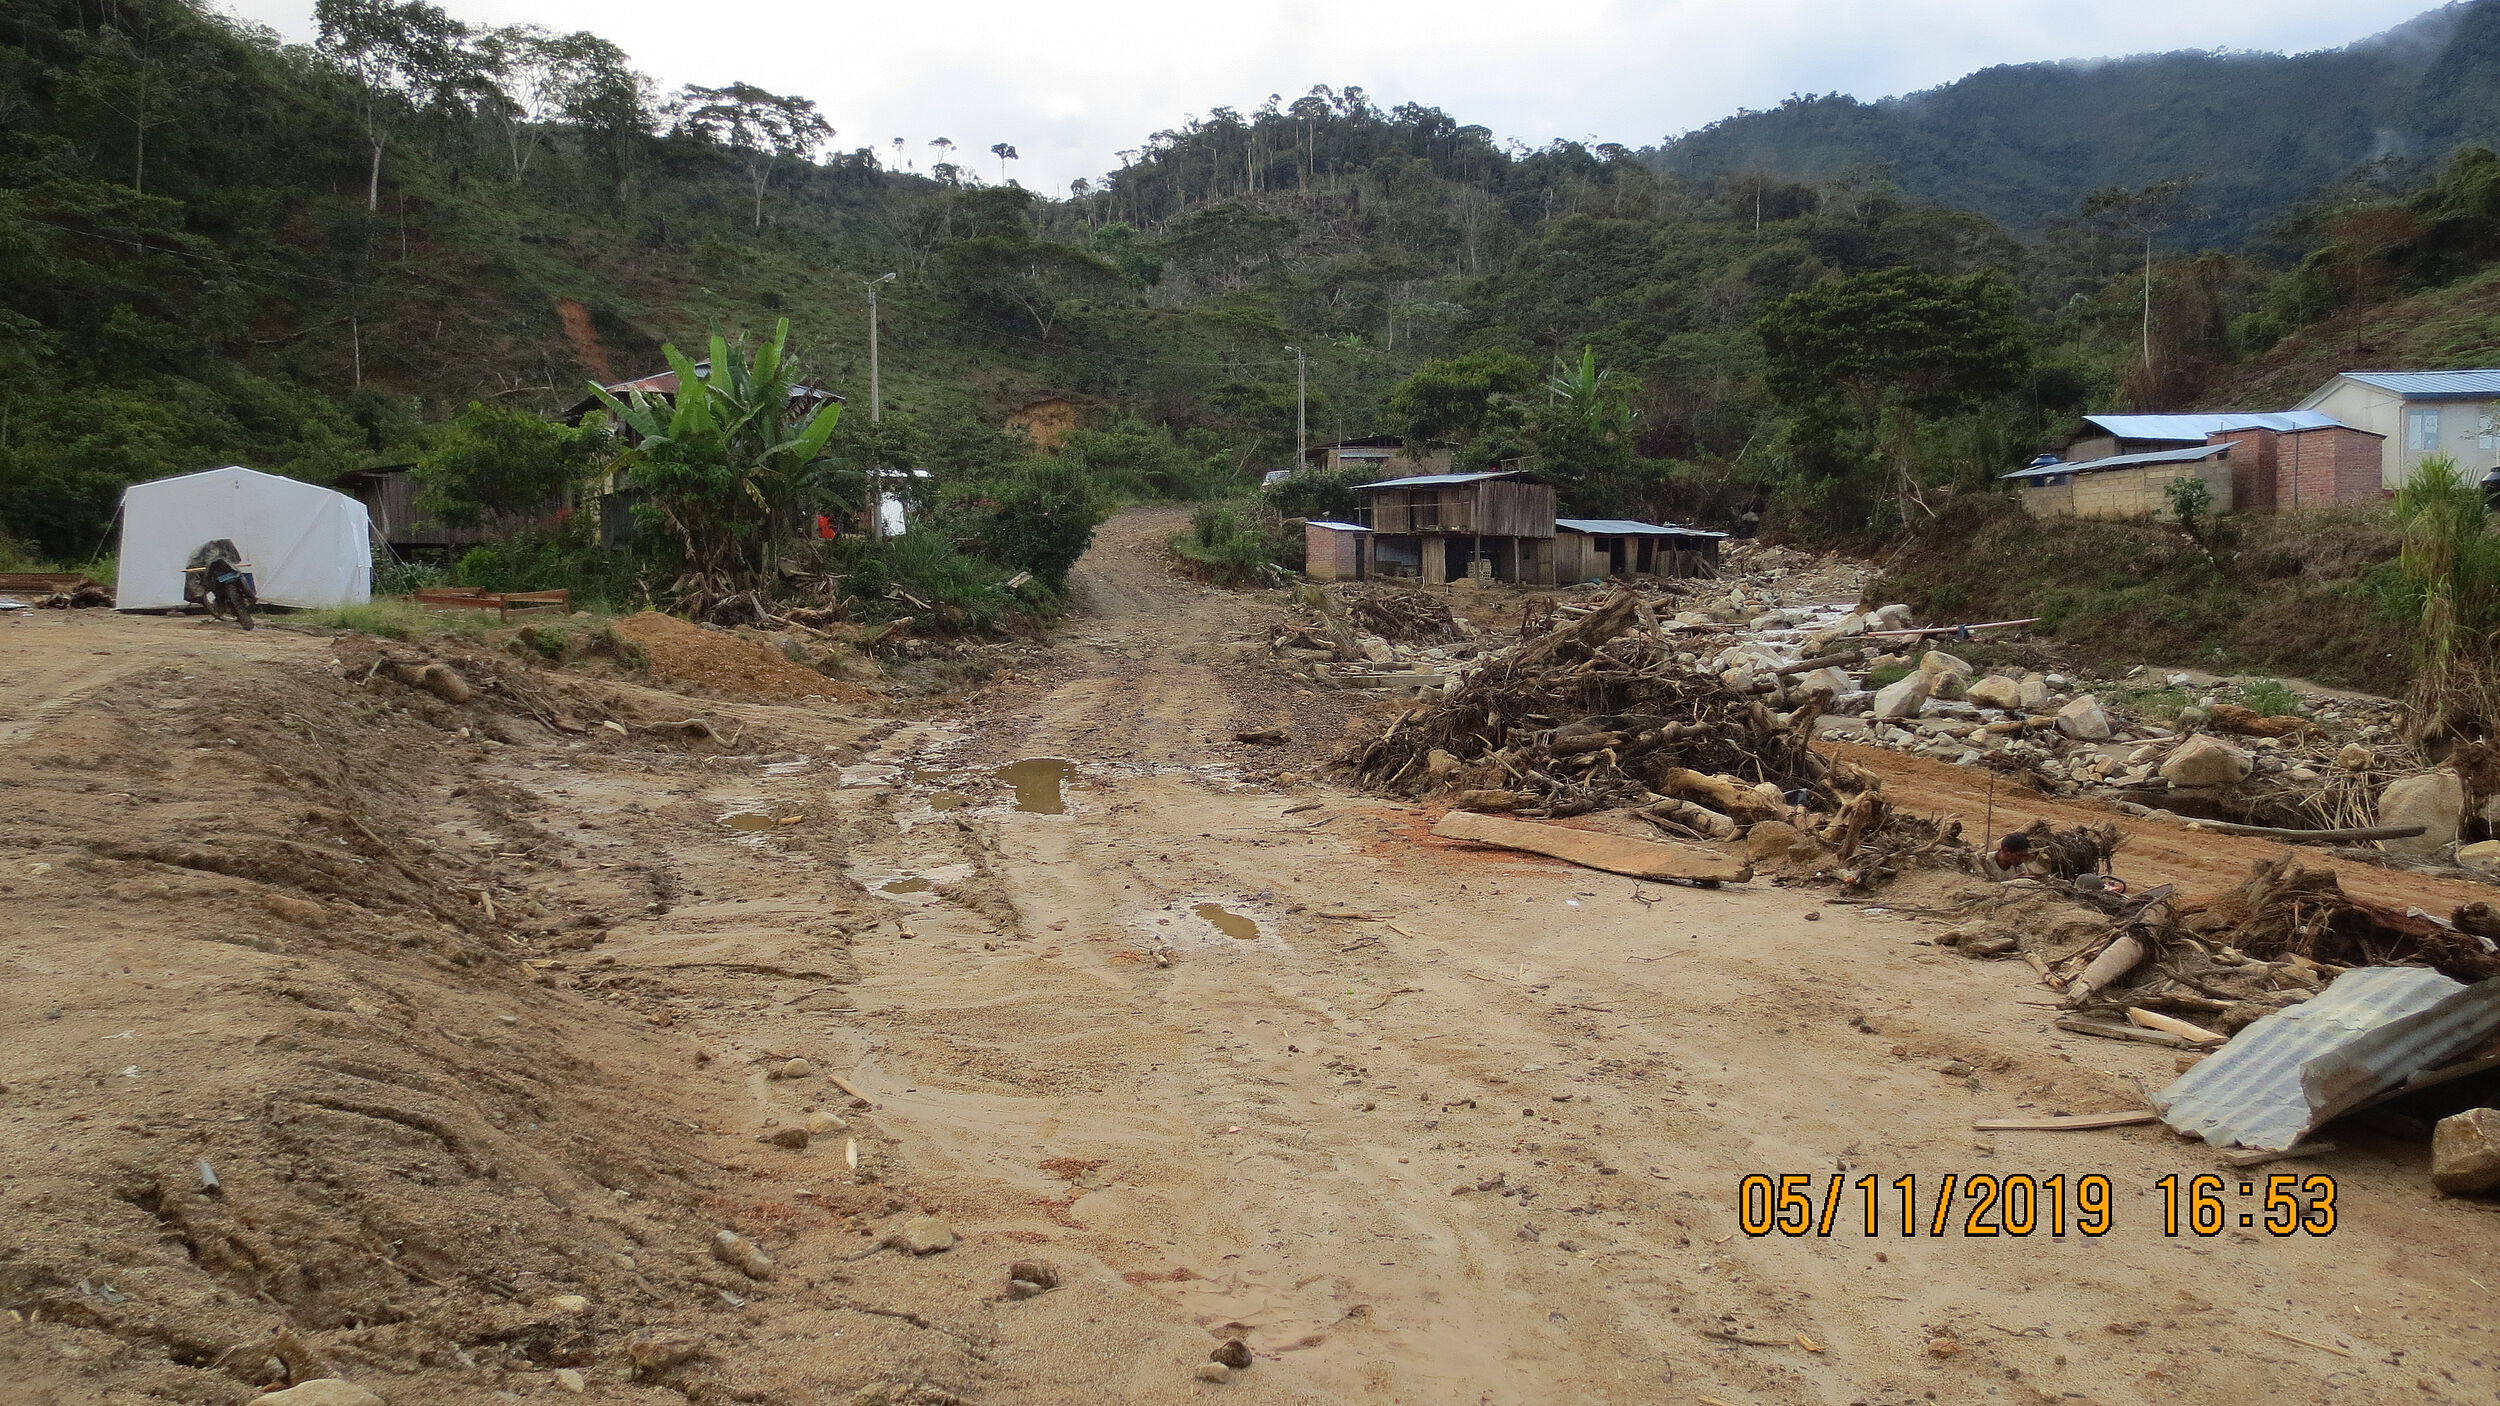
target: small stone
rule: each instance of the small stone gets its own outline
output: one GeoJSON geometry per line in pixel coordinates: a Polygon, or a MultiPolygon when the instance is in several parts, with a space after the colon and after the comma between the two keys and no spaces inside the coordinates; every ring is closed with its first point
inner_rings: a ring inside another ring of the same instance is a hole
{"type": "Polygon", "coordinates": [[[1956,1059],[1948,1061],[1939,1066],[1939,1072],[1949,1077],[1961,1078],[1970,1076],[1976,1072],[1974,1066],[1964,1061],[1956,1059]]]}
{"type": "Polygon", "coordinates": [[[1245,1342],[1237,1337],[1227,1340],[1211,1351],[1209,1360],[1235,1370],[1244,1370],[1252,1365],[1253,1357],[1245,1342]]]}
{"type": "Polygon", "coordinates": [[[256,1398],[256,1406],[265,1403],[275,1406],[386,1406],[384,1398],[363,1387],[340,1378],[322,1378],[304,1382],[287,1389],[256,1398]]]}
{"type": "Polygon", "coordinates": [[[566,1368],[556,1370],[552,1375],[556,1386],[571,1394],[582,1394],[586,1389],[586,1379],[583,1373],[575,1369],[566,1368]]]}
{"type": "Polygon", "coordinates": [[[946,1222],[930,1216],[914,1216],[887,1234],[884,1241],[887,1245],[916,1257],[946,1252],[957,1244],[956,1234],[946,1222]]]}
{"type": "Polygon", "coordinates": [[[316,928],[326,926],[329,918],[329,911],[320,903],[288,895],[272,893],[262,897],[262,908],[272,915],[287,921],[316,928]]]}
{"type": "Polygon", "coordinates": [[[1435,780],[1442,780],[1454,774],[1462,764],[1458,757],[1444,749],[1434,748],[1427,753],[1426,761],[1428,775],[1435,780]]]}
{"type": "Polygon", "coordinates": [[[796,1151],[803,1150],[809,1146],[811,1134],[809,1127],[792,1125],[774,1129],[759,1136],[757,1142],[796,1151]]]}
{"type": "Polygon", "coordinates": [[[714,1258],[757,1280],[771,1279],[774,1272],[774,1263],[768,1255],[746,1238],[732,1231],[725,1229],[717,1232],[712,1250],[714,1258]]]}
{"type": "Polygon", "coordinates": [[[1220,1363],[1206,1362],[1197,1365],[1192,1375],[1199,1381],[1217,1384],[1227,1383],[1231,1380],[1232,1370],[1220,1363]]]}
{"type": "Polygon", "coordinates": [[[547,1302],[548,1308],[555,1312],[569,1316],[576,1316],[588,1312],[592,1305],[589,1297],[573,1294],[552,1296],[547,1302]]]}
{"type": "Polygon", "coordinates": [[[1059,1287],[1062,1281],[1058,1269],[1047,1261],[1020,1260],[1012,1263],[1008,1270],[1010,1296],[1018,1298],[1030,1297],[1059,1287]]]}
{"type": "Polygon", "coordinates": [[[806,1116],[805,1129],[810,1136],[823,1136],[847,1132],[849,1127],[847,1120],[830,1112],[818,1110],[809,1112],[806,1116]]]}
{"type": "Polygon", "coordinates": [[[811,1077],[816,1072],[812,1062],[802,1057],[795,1057],[786,1061],[778,1070],[778,1077],[787,1080],[811,1077]]]}
{"type": "Polygon", "coordinates": [[[2471,1109],[2443,1119],[2435,1125],[2432,1147],[2432,1180],[2435,1187],[2450,1195],[2477,1195],[2500,1187],[2500,1109],[2486,1108],[2471,1109]]]}
{"type": "Polygon", "coordinates": [[[683,1334],[645,1333],[629,1339],[626,1345],[627,1355],[638,1377],[651,1377],[705,1356],[708,1350],[702,1340],[683,1334]]]}

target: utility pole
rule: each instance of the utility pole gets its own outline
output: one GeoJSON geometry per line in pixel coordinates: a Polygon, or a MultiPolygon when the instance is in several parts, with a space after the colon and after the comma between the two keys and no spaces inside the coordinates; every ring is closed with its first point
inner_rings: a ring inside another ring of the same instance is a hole
{"type": "Polygon", "coordinates": [[[1295,356],[1297,363],[1297,445],[1295,471],[1299,472],[1306,466],[1307,446],[1307,357],[1301,349],[1289,346],[1283,349],[1295,356]]]}
{"type": "MultiPolygon", "coordinates": [[[[872,425],[881,423],[881,391],[879,349],[878,294],[881,285],[895,280],[897,273],[890,272],[874,279],[862,279],[868,299],[871,392],[870,415],[872,425]]],[[[868,513],[870,538],[875,541],[883,537],[882,507],[884,495],[882,465],[869,467],[868,513]]]]}

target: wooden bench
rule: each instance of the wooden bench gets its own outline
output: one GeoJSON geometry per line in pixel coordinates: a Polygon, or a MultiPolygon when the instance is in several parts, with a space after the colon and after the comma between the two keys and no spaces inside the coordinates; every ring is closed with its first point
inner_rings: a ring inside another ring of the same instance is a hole
{"type": "Polygon", "coordinates": [[[436,609],[467,609],[496,611],[500,623],[516,617],[569,613],[569,590],[559,589],[546,591],[494,593],[478,588],[448,587],[425,587],[415,592],[413,598],[419,606],[436,609]]]}

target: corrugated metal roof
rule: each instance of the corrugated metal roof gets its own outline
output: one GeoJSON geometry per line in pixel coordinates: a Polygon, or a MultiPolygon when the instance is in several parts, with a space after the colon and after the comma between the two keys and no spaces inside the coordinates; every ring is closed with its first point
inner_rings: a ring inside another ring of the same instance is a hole
{"type": "Polygon", "coordinates": [[[2057,475],[2096,472],[2150,464],[2196,462],[2226,454],[2232,446],[2226,443],[2202,445],[2179,450],[2157,451],[2106,457],[2095,460],[2055,463],[2013,471],[1999,476],[2001,480],[2029,479],[2057,475]]]}
{"type": "Polygon", "coordinates": [[[1722,538],[1725,534],[1671,524],[1652,524],[1631,520],[1599,519],[1572,519],[1559,517],[1555,519],[1556,529],[1592,535],[1621,536],[1692,536],[1722,538]]]}
{"type": "Polygon", "coordinates": [[[1474,472],[1419,475],[1356,485],[1357,490],[1448,485],[1474,482],[1490,479],[1516,476],[1525,472],[1520,470],[1495,470],[1474,472]]]}
{"type": "Polygon", "coordinates": [[[2500,368],[2447,371],[2375,372],[2350,371],[2342,373],[2347,378],[2413,399],[2500,397],[2500,368]]]}
{"type": "Polygon", "coordinates": [[[1366,526],[1326,520],[1305,520],[1307,526],[1342,532],[1369,532],[1374,529],[1366,526]]]}
{"type": "Polygon", "coordinates": [[[2420,1071],[2444,1063],[2500,1028],[2500,977],[2467,986],[2426,967],[2371,967],[2345,972],[2316,997],[2261,1018],[2153,1096],[2154,1106],[2169,1126],[2217,1145],[2279,1150],[2294,1146],[2317,1127],[2420,1071]]]}
{"type": "Polygon", "coordinates": [[[2203,442],[2208,435],[2247,429],[2265,429],[2288,432],[2343,426],[2341,422],[2317,410],[2299,410],[2280,412],[2228,412],[2185,414],[2089,414],[2082,418],[2122,440],[2176,441],[2190,444],[2203,442]]]}

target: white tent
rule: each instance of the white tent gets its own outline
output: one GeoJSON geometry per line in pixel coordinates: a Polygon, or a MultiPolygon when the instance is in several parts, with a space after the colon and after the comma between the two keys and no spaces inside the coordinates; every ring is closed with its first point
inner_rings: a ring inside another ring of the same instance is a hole
{"type": "Polygon", "coordinates": [[[183,568],[196,548],[216,538],[230,539],[243,554],[251,570],[258,600],[276,605],[315,608],[367,602],[372,588],[368,509],[354,498],[298,480],[230,466],[129,486],[123,496],[117,606],[126,611],[183,607],[183,568]]]}

